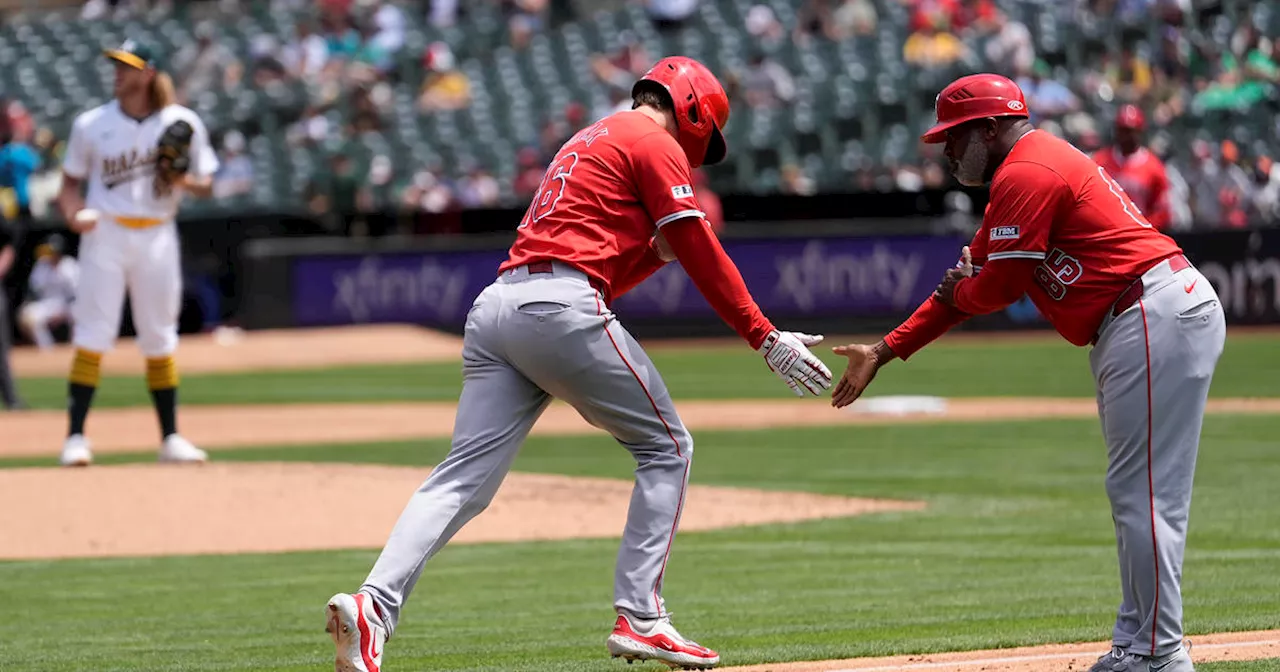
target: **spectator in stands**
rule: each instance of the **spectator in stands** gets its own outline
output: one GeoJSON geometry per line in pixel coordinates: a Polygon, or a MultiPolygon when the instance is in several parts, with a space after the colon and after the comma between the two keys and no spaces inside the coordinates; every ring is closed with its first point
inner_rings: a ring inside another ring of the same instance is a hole
{"type": "Polygon", "coordinates": [[[1213,146],[1205,140],[1198,140],[1193,143],[1194,163],[1187,180],[1191,188],[1191,204],[1197,225],[1213,227],[1240,227],[1247,222],[1246,210],[1252,185],[1244,171],[1237,165],[1238,151],[1234,143],[1226,141],[1218,148],[1216,160],[1213,146]]]}
{"type": "Polygon", "coordinates": [[[178,51],[173,60],[174,79],[178,87],[177,93],[180,101],[185,103],[190,102],[194,93],[208,91],[220,94],[230,91],[240,83],[243,72],[243,65],[227,46],[216,40],[217,29],[211,21],[204,21],[196,25],[195,33],[196,41],[188,44],[178,51]]]}
{"type": "Polygon", "coordinates": [[[508,30],[511,47],[517,50],[522,50],[527,47],[533,35],[542,31],[546,27],[549,0],[504,0],[509,12],[508,23],[508,30]]]}
{"type": "Polygon", "coordinates": [[[466,176],[458,181],[457,198],[460,206],[465,209],[492,208],[498,205],[500,194],[500,188],[496,179],[477,163],[473,163],[466,172],[466,176]]]}
{"type": "Polygon", "coordinates": [[[903,58],[909,64],[924,68],[946,67],[965,57],[968,52],[967,48],[957,36],[947,31],[948,20],[946,14],[938,13],[932,17],[932,21],[909,36],[904,45],[903,58]]]}
{"type": "Polygon", "coordinates": [[[1146,127],[1145,116],[1139,108],[1133,105],[1124,105],[1118,110],[1114,127],[1114,145],[1096,152],[1093,156],[1095,162],[1109,173],[1153,226],[1161,230],[1167,230],[1171,223],[1168,202],[1168,179],[1164,165],[1153,153],[1143,146],[1143,134],[1146,127]]]}
{"type": "Polygon", "coordinates": [[[20,230],[28,228],[32,219],[30,182],[33,176],[41,167],[42,161],[35,149],[25,141],[32,135],[21,123],[20,105],[15,102],[6,104],[0,101],[0,108],[6,112],[0,119],[0,218],[17,225],[20,230]]]}
{"type": "Polygon", "coordinates": [[[1005,74],[1031,71],[1036,56],[1032,36],[1027,26],[1019,21],[1010,18],[1002,11],[995,11],[990,22],[990,28],[993,32],[985,47],[985,55],[991,67],[997,72],[1005,74]]]}
{"type": "Polygon", "coordinates": [[[295,29],[295,37],[282,51],[282,60],[290,76],[310,81],[318,79],[324,68],[329,56],[328,45],[324,37],[317,33],[315,23],[307,18],[298,22],[295,29]]]}
{"type": "Polygon", "coordinates": [[[359,49],[361,42],[360,33],[355,24],[354,19],[346,13],[326,12],[321,15],[320,21],[326,43],[330,67],[344,67],[346,62],[353,58],[359,49]]]}
{"type": "Polygon", "coordinates": [[[392,233],[397,223],[396,210],[397,204],[394,194],[394,169],[390,158],[384,155],[377,155],[371,160],[367,180],[357,192],[356,206],[364,226],[363,234],[372,237],[379,237],[392,233]]]}
{"type": "Polygon", "coordinates": [[[1253,207],[1252,218],[1255,223],[1262,224],[1268,224],[1280,222],[1280,166],[1271,157],[1264,154],[1256,159],[1253,172],[1255,187],[1253,194],[1253,207]]]}
{"type": "Polygon", "coordinates": [[[546,167],[543,163],[541,153],[537,147],[529,146],[521,148],[517,154],[517,172],[513,185],[513,190],[517,198],[522,201],[527,201],[532,198],[540,186],[543,179],[546,167]]]}
{"type": "Polygon", "coordinates": [[[429,19],[430,25],[436,28],[445,28],[455,25],[457,18],[458,0],[430,0],[429,19]]]}
{"type": "Polygon", "coordinates": [[[775,49],[784,42],[787,36],[786,30],[778,20],[772,8],[764,4],[755,4],[745,14],[745,25],[748,33],[753,37],[757,44],[768,50],[775,49]]]}
{"type": "Polygon", "coordinates": [[[809,196],[816,193],[816,181],[808,175],[802,167],[795,163],[788,163],[782,166],[780,173],[780,185],[782,193],[793,195],[809,196]]]}
{"type": "Polygon", "coordinates": [[[372,41],[384,52],[393,56],[403,47],[405,39],[406,19],[402,10],[393,3],[386,0],[375,0],[371,9],[371,22],[375,31],[372,41]]]}
{"type": "Polygon", "coordinates": [[[403,192],[401,201],[406,210],[430,213],[440,213],[448,211],[453,205],[453,194],[449,184],[438,176],[438,172],[429,168],[425,168],[416,173],[412,182],[403,192]]]}
{"type": "Polygon", "coordinates": [[[630,90],[635,81],[646,72],[653,62],[642,43],[633,31],[623,31],[619,37],[620,48],[611,56],[597,54],[593,55],[591,64],[593,72],[600,81],[614,90],[622,90],[626,95],[629,109],[630,103],[630,90]]]}
{"type": "Polygon", "coordinates": [[[1037,60],[1029,73],[1018,78],[1017,83],[1027,99],[1027,106],[1031,113],[1031,123],[1039,123],[1041,118],[1056,118],[1081,109],[1080,99],[1072,93],[1068,87],[1051,77],[1050,67],[1043,60],[1037,60]]]}
{"type": "Polygon", "coordinates": [[[843,0],[832,14],[832,39],[843,40],[853,37],[866,37],[875,34],[878,22],[878,15],[874,3],[870,0],[843,0]]]}
{"type": "Polygon", "coordinates": [[[352,161],[345,151],[338,151],[331,155],[328,170],[319,175],[314,176],[307,190],[308,198],[308,208],[312,216],[320,219],[327,229],[347,235],[351,235],[353,224],[358,216],[357,197],[361,184],[352,161]]]}
{"type": "Polygon", "coordinates": [[[804,0],[797,13],[795,24],[792,34],[792,41],[797,44],[806,45],[815,37],[822,37],[828,39],[839,39],[835,34],[831,3],[827,0],[804,0]]]}
{"type": "Polygon", "coordinates": [[[665,31],[679,28],[697,9],[700,0],[645,0],[645,5],[649,16],[658,30],[665,31]]]}
{"type": "Polygon", "coordinates": [[[252,162],[244,153],[245,145],[245,137],[238,131],[233,130],[227,133],[223,138],[219,169],[214,175],[213,188],[213,196],[218,199],[231,197],[252,192],[254,184],[254,170],[252,162]]]}
{"type": "Polygon", "coordinates": [[[418,99],[419,109],[425,112],[465,109],[469,105],[471,100],[469,79],[461,70],[457,69],[452,51],[446,43],[433,41],[425,50],[422,61],[424,69],[428,72],[418,99]]]}
{"type": "Polygon", "coordinates": [[[1104,76],[1111,92],[1118,101],[1135,103],[1145,100],[1154,85],[1154,78],[1151,67],[1146,58],[1130,46],[1126,46],[1122,50],[1118,60],[1113,60],[1109,54],[1105,57],[1104,76]]]}
{"type": "Polygon", "coordinates": [[[787,69],[761,52],[756,52],[751,58],[746,69],[742,74],[738,82],[747,105],[753,108],[773,108],[785,103],[789,103],[795,97],[795,82],[787,69]]]}

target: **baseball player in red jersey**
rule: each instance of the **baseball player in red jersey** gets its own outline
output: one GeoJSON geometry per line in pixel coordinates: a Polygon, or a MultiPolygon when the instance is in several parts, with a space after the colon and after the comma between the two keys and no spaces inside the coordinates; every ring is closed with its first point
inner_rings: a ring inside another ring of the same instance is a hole
{"type": "Polygon", "coordinates": [[[1156,228],[1163,231],[1169,227],[1171,216],[1167,201],[1169,183],[1164,165],[1156,156],[1141,144],[1141,135],[1145,128],[1145,119],[1141,110],[1133,105],[1124,105],[1118,111],[1115,124],[1114,145],[1097,151],[1092,155],[1096,163],[1104,168],[1124,190],[1146,219],[1156,228]]]}
{"type": "Polygon", "coordinates": [[[692,59],[677,57],[660,60],[633,88],[633,110],[616,113],[578,132],[559,150],[518,229],[518,235],[496,281],[480,293],[467,317],[464,338],[464,379],[450,452],[410,500],[361,590],[334,596],[327,605],[328,628],[337,648],[336,669],[374,672],[380,668],[383,649],[426,562],[491,501],[529,431],[554,396],[572,405],[588,422],[611,433],[637,459],[636,482],[615,570],[615,627],[606,644],[610,655],[631,660],[656,659],[676,668],[709,669],[719,663],[718,653],[681,636],[673,627],[661,594],[667,562],[683,508],[694,446],[651,359],[609,310],[610,303],[675,258],[719,315],[756,350],[796,394],[820,394],[831,385],[831,372],[807,349],[822,337],[778,331],[759,310],[736,268],[706,224],[692,187],[691,169],[722,160],[727,150],[721,132],[730,114],[727,95],[712,73],[692,59]]]}
{"type": "Polygon", "coordinates": [[[981,227],[955,269],[948,270],[936,291],[908,320],[875,345],[849,345],[834,349],[849,358],[848,367],[833,393],[832,404],[843,408],[860,396],[881,366],[896,358],[905,359],[968,317],[1000,310],[1026,293],[1062,336],[1077,346],[1093,345],[1090,356],[1109,461],[1106,483],[1116,530],[1123,597],[1113,632],[1113,650],[1101,657],[1090,672],[1189,672],[1194,668],[1182,644],[1181,572],[1196,456],[1209,385],[1226,337],[1223,310],[1211,285],[1188,261],[1174,241],[1156,230],[1107,172],[1070,144],[1030,125],[1023,93],[1005,77],[983,73],[959,79],[943,89],[937,100],[937,124],[923,136],[924,142],[944,143],[956,179],[969,187],[990,183],[990,205],[981,227]]]}

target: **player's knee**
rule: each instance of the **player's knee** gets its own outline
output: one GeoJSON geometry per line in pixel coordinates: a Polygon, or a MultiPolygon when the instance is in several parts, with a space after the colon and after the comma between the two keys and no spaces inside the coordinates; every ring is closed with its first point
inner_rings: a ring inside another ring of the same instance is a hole
{"type": "Polygon", "coordinates": [[[108,352],[114,347],[115,333],[101,325],[93,325],[75,324],[72,341],[74,346],[79,349],[100,353],[108,352]]]}
{"type": "Polygon", "coordinates": [[[144,356],[150,358],[164,357],[172,354],[176,349],[178,338],[176,332],[171,333],[156,333],[138,334],[138,347],[144,356]]]}

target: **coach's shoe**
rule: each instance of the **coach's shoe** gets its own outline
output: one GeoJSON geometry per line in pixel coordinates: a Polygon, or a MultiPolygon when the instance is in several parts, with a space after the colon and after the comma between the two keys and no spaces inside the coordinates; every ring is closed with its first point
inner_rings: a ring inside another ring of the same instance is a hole
{"type": "Polygon", "coordinates": [[[335,672],[380,672],[384,647],[387,637],[387,630],[374,605],[371,597],[367,593],[359,592],[354,594],[339,593],[333,596],[327,606],[327,622],[325,630],[333,639],[336,649],[335,672]]]}
{"type": "Polygon", "coordinates": [[[65,441],[60,458],[60,465],[65,466],[89,466],[92,462],[92,455],[89,441],[81,434],[70,435],[65,441]]]}
{"type": "Polygon", "coordinates": [[[1187,650],[1184,646],[1172,653],[1157,657],[1151,657],[1130,653],[1117,647],[1110,652],[1100,657],[1089,672],[1194,672],[1194,667],[1187,650]]]}
{"type": "Polygon", "coordinates": [[[659,619],[643,620],[632,617],[625,612],[619,612],[615,627],[607,642],[608,651],[612,657],[621,657],[630,662],[637,660],[657,660],[674,669],[701,670],[714,668],[720,661],[718,653],[682,637],[671,624],[669,615],[659,619]]]}
{"type": "Polygon", "coordinates": [[[177,433],[168,435],[164,440],[158,455],[159,462],[178,463],[203,463],[207,461],[208,457],[206,452],[196,447],[177,433]]]}

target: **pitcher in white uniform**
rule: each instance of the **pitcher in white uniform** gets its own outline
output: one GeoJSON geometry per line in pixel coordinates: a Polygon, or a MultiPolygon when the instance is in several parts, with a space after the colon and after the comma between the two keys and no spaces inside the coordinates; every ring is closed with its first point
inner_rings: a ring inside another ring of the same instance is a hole
{"type": "Polygon", "coordinates": [[[203,123],[194,111],[174,103],[173,81],[159,69],[154,48],[130,40],[105,54],[115,65],[114,100],[77,116],[67,143],[63,165],[63,184],[56,204],[72,229],[82,234],[79,257],[80,285],[72,313],[75,356],[69,383],[69,429],[60,459],[63,465],[88,465],[93,457],[83,429],[100,376],[101,356],[112,348],[119,332],[126,289],[130,299],[139,348],[146,358],[147,379],[161,428],[161,462],[204,462],[208,456],[177,433],[176,413],[178,375],[174,359],[182,291],[179,240],[174,220],[184,192],[205,198],[212,194],[212,176],[219,165],[203,123]],[[176,121],[186,121],[194,130],[190,148],[190,167],[172,189],[159,190],[155,183],[156,146],[165,129],[176,121]]]}

